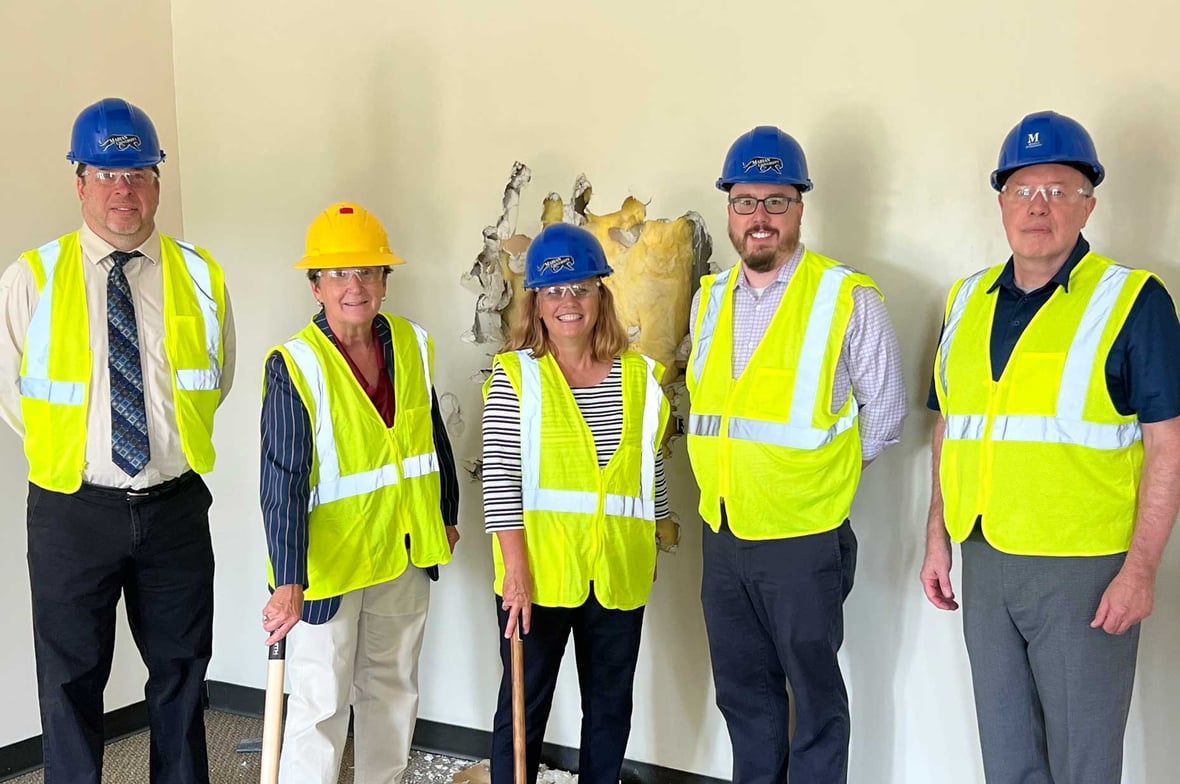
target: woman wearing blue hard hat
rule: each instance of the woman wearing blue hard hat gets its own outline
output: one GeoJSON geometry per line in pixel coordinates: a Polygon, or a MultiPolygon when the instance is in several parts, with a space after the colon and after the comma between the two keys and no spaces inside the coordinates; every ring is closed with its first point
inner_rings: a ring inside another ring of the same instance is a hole
{"type": "Polygon", "coordinates": [[[510,639],[519,630],[523,635],[526,756],[529,782],[536,779],[543,736],[566,643],[573,633],[583,711],[578,778],[585,784],[617,784],[631,725],[632,691],[645,604],[655,576],[656,520],[668,517],[660,444],[670,409],[659,384],[664,368],[631,349],[603,277],[612,273],[598,240],[587,230],[561,222],[545,228],[528,248],[524,298],[503,351],[494,358],[492,375],[485,386],[483,484],[486,531],[492,532],[501,658],[504,666],[493,730],[491,773],[493,784],[508,784],[513,778],[510,639]]]}

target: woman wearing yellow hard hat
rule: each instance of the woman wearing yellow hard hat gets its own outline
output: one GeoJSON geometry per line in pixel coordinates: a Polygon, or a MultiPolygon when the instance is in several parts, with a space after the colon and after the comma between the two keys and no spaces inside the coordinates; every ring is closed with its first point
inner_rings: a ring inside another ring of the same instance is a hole
{"type": "Polygon", "coordinates": [[[424,329],[407,319],[381,312],[391,268],[404,262],[392,253],[382,224],[360,205],[339,202],[321,213],[308,228],[305,256],[294,266],[307,271],[311,292],[321,308],[306,328],[267,353],[262,420],[261,502],[267,538],[272,595],[262,611],[268,646],[288,636],[287,668],[290,690],[279,779],[289,784],[336,784],[348,728],[350,703],[354,717],[355,781],[367,784],[398,781],[407,764],[418,703],[417,665],[428,605],[430,579],[437,579],[437,565],[448,562],[457,539],[458,488],[452,453],[433,389],[433,344],[424,329]]]}

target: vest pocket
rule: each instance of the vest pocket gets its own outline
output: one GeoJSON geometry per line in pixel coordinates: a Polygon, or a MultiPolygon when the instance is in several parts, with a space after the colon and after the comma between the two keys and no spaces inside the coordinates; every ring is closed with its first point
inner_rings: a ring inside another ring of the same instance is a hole
{"type": "MultiPolygon", "coordinates": [[[[166,358],[174,373],[184,370],[208,370],[217,358],[209,358],[203,322],[198,316],[178,316],[166,317],[165,341],[166,358]]],[[[195,386],[186,382],[181,384],[182,388],[195,386]]],[[[197,383],[196,388],[202,388],[206,385],[197,383]]]]}
{"type": "Polygon", "coordinates": [[[773,412],[788,412],[796,373],[792,370],[777,368],[763,368],[755,370],[748,382],[744,385],[748,391],[746,398],[749,404],[745,407],[746,411],[754,410],[769,414],[773,412]]]}
{"type": "Polygon", "coordinates": [[[1027,352],[1015,351],[1004,371],[1005,382],[1010,384],[1010,388],[1022,390],[1019,401],[1008,401],[1008,414],[1043,414],[1054,411],[1067,355],[1061,352],[1027,352]]]}

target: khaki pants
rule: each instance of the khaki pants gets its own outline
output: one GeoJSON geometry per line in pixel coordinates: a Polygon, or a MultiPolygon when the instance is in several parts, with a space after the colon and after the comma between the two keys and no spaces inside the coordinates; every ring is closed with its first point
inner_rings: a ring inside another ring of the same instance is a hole
{"type": "Polygon", "coordinates": [[[407,765],[418,706],[418,662],[429,601],[429,581],[424,571],[411,566],[397,579],[343,595],[337,615],[322,625],[298,623],[290,633],[286,666],[290,690],[279,775],[279,784],[337,784],[348,727],[350,703],[354,714],[355,784],[397,784],[407,765]]]}

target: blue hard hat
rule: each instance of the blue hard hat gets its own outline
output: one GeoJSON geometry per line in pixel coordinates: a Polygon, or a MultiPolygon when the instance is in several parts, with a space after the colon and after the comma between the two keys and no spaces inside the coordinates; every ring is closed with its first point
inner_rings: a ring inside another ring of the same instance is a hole
{"type": "Polygon", "coordinates": [[[1095,187],[1104,180],[1105,171],[1098,159],[1093,141],[1081,124],[1071,118],[1052,111],[1044,111],[1028,115],[1008,133],[1001,147],[996,170],[991,173],[991,186],[1000,191],[1008,176],[1017,169],[1036,164],[1057,163],[1069,165],[1082,171],[1095,187]]]}
{"type": "Polygon", "coordinates": [[[613,271],[607,261],[604,250],[595,236],[587,230],[567,223],[554,223],[544,228],[528,247],[524,288],[530,289],[582,280],[592,277],[610,275],[613,271]]]}
{"type": "Polygon", "coordinates": [[[152,121],[144,111],[127,101],[119,98],[105,98],[83,109],[73,124],[70,150],[66,156],[68,161],[108,168],[141,168],[157,165],[165,160],[165,153],[160,147],[158,136],[152,121]]]}
{"type": "Polygon", "coordinates": [[[795,186],[801,193],[810,191],[814,185],[808,176],[807,164],[802,148],[794,138],[774,126],[759,126],[739,137],[732,145],[726,156],[721,176],[715,184],[718,189],[728,191],[736,183],[762,183],[785,184],[795,186]]]}

